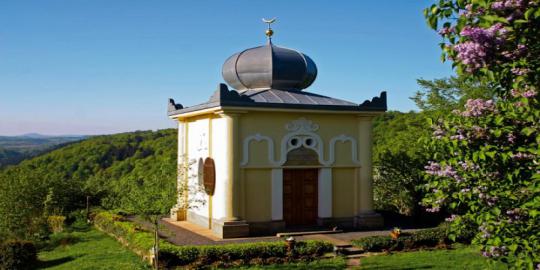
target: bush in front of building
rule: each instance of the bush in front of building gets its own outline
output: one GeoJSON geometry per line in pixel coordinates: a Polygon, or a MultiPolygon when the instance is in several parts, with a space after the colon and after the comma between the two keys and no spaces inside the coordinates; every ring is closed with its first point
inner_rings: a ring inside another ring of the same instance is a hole
{"type": "MultiPolygon", "coordinates": [[[[196,267],[206,265],[212,265],[216,267],[226,267],[248,265],[253,265],[272,264],[299,261],[310,261],[319,258],[324,254],[333,250],[333,244],[322,241],[304,241],[296,242],[293,249],[289,250],[285,241],[232,244],[205,246],[178,246],[165,241],[161,240],[159,258],[160,264],[169,268],[173,268],[177,266],[187,266],[196,267]]],[[[153,237],[152,233],[145,231],[132,222],[127,221],[121,216],[103,211],[95,214],[93,218],[94,224],[97,228],[113,236],[133,251],[146,259],[151,257],[150,251],[153,246],[153,237]]]]}
{"type": "Polygon", "coordinates": [[[352,244],[366,251],[376,252],[385,251],[395,251],[435,247],[440,246],[444,246],[450,243],[448,238],[447,227],[442,226],[434,228],[421,230],[410,234],[403,234],[396,239],[393,239],[389,236],[373,236],[355,240],[352,241],[352,244]]]}
{"type": "Polygon", "coordinates": [[[304,241],[296,243],[292,252],[289,252],[286,245],[283,241],[277,241],[275,242],[265,242],[251,243],[233,244],[210,246],[177,246],[170,244],[166,244],[161,247],[160,258],[168,267],[183,265],[181,266],[189,265],[194,267],[208,265],[215,267],[228,267],[246,265],[260,265],[281,263],[299,261],[310,261],[321,257],[324,253],[331,252],[333,248],[332,244],[320,241],[304,241]]]}
{"type": "Polygon", "coordinates": [[[0,243],[0,269],[32,269],[35,265],[37,261],[37,252],[35,247],[33,243],[26,241],[12,240],[8,240],[0,243]]]}

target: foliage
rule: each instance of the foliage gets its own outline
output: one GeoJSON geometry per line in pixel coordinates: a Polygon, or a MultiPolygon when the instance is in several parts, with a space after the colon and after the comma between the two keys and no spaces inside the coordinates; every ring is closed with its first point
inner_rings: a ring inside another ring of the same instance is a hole
{"type": "Polygon", "coordinates": [[[400,252],[392,253],[388,255],[371,256],[360,259],[361,269],[392,269],[397,270],[420,269],[434,269],[438,270],[457,269],[483,270],[486,269],[507,269],[502,263],[494,263],[480,256],[479,248],[474,246],[464,246],[454,244],[451,249],[425,250],[418,251],[400,252]]]}
{"type": "Polygon", "coordinates": [[[390,236],[375,236],[367,237],[352,241],[352,244],[366,251],[370,251],[375,252],[387,250],[406,250],[429,247],[435,247],[441,244],[444,244],[448,242],[447,233],[447,227],[437,227],[435,228],[421,230],[410,234],[404,233],[396,239],[394,239],[390,236]]]}
{"type": "Polygon", "coordinates": [[[392,111],[384,114],[375,119],[373,132],[374,142],[373,151],[374,173],[374,200],[376,209],[383,210],[393,211],[408,215],[413,215],[418,214],[418,203],[423,195],[416,187],[424,181],[420,174],[422,169],[421,165],[424,161],[422,147],[418,139],[429,134],[426,131],[428,127],[424,114],[414,112],[404,113],[392,111]]]}
{"type": "Polygon", "coordinates": [[[0,235],[9,235],[25,238],[34,238],[36,233],[41,236],[48,234],[42,229],[46,226],[46,215],[67,215],[75,210],[86,208],[86,196],[91,196],[91,205],[101,205],[109,209],[129,208],[129,202],[136,195],[141,202],[148,199],[142,189],[158,185],[171,192],[162,195],[171,207],[175,202],[176,146],[175,130],[170,129],[153,132],[149,131],[142,131],[112,135],[92,137],[83,141],[71,144],[43,155],[27,160],[16,166],[11,166],[0,170],[0,235]]]}
{"type": "Polygon", "coordinates": [[[68,233],[52,234],[51,239],[50,248],[42,249],[39,253],[38,269],[62,270],[83,269],[105,269],[126,270],[149,269],[151,268],[135,254],[110,237],[103,233],[92,228],[84,231],[76,231],[68,233]]]}
{"type": "Polygon", "coordinates": [[[62,232],[64,229],[64,223],[66,219],[66,217],[64,216],[50,216],[48,217],[47,218],[47,222],[51,231],[54,233],[62,232]]]}
{"type": "MultiPolygon", "coordinates": [[[[262,263],[283,262],[305,259],[314,259],[320,257],[326,252],[332,251],[333,245],[327,242],[313,241],[297,242],[293,253],[294,257],[290,258],[285,243],[281,241],[277,242],[244,243],[240,244],[232,244],[209,246],[177,246],[164,241],[160,240],[161,251],[160,252],[160,260],[169,267],[187,265],[203,265],[218,264],[225,265],[237,263],[244,264],[254,263],[259,260],[262,263]]],[[[125,243],[128,247],[144,257],[149,256],[149,252],[153,245],[153,234],[143,230],[133,223],[125,221],[121,216],[112,214],[107,212],[98,212],[94,218],[94,223],[97,228],[110,234],[125,243]]]]}
{"type": "Polygon", "coordinates": [[[32,269],[35,265],[37,258],[36,248],[31,242],[25,241],[9,240],[4,242],[0,242],[0,269],[4,270],[19,269],[32,269]]]}
{"type": "Polygon", "coordinates": [[[374,191],[376,208],[382,210],[395,211],[405,215],[418,217],[424,215],[418,204],[424,196],[425,191],[418,187],[425,183],[423,176],[424,165],[429,159],[423,140],[431,135],[427,119],[447,114],[453,110],[459,108],[470,98],[488,98],[494,95],[493,90],[481,82],[472,81],[462,77],[451,77],[442,79],[428,80],[421,79],[417,80],[420,90],[411,98],[422,111],[405,113],[390,111],[376,118],[374,124],[374,143],[373,156],[375,168],[374,183],[374,191]]]}
{"type": "Polygon", "coordinates": [[[457,110],[433,123],[434,132],[429,144],[434,159],[426,167],[426,176],[429,182],[426,187],[431,193],[424,201],[431,211],[438,211],[443,205],[455,213],[448,219],[453,221],[452,229],[457,234],[470,230],[469,225],[474,225],[478,231],[475,241],[482,246],[484,256],[508,263],[519,269],[530,269],[540,267],[540,195],[540,170],[539,155],[540,105],[538,93],[540,82],[540,2],[536,0],[443,0],[425,10],[426,18],[433,29],[442,24],[438,32],[443,36],[443,58],[451,61],[459,74],[471,80],[478,80],[494,89],[496,96],[492,99],[468,99],[462,110],[457,110]]]}
{"type": "Polygon", "coordinates": [[[484,98],[485,99],[494,97],[493,89],[490,87],[479,81],[472,81],[463,76],[454,77],[431,80],[418,79],[417,82],[422,89],[421,91],[417,91],[413,97],[411,98],[420,109],[425,112],[429,112],[430,114],[443,115],[450,113],[452,110],[463,107],[468,99],[484,98]]]}

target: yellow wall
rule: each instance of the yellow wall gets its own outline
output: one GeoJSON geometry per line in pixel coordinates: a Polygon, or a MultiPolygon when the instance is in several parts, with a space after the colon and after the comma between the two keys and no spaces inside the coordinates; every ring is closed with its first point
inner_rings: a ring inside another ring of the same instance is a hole
{"type": "Polygon", "coordinates": [[[247,169],[245,172],[245,180],[244,180],[246,191],[246,201],[245,205],[246,219],[248,221],[271,221],[271,170],[265,169],[247,169]]]}
{"type": "Polygon", "coordinates": [[[354,193],[355,169],[349,168],[336,168],[332,170],[333,189],[332,192],[333,208],[332,206],[333,217],[350,217],[355,215],[354,211],[355,205],[354,193]]]}
{"type": "MultiPolygon", "coordinates": [[[[324,159],[328,159],[329,142],[334,137],[342,134],[353,137],[357,140],[358,134],[358,121],[356,115],[346,114],[289,113],[275,112],[252,112],[240,115],[240,136],[243,144],[243,139],[247,137],[258,133],[272,138],[274,142],[274,149],[275,157],[280,157],[281,138],[289,132],[285,127],[286,124],[303,117],[311,121],[315,124],[319,125],[319,129],[315,133],[319,135],[323,141],[324,151],[324,159]]],[[[268,152],[266,142],[262,141],[261,142],[251,141],[249,151],[250,166],[270,165],[268,162],[268,152]]],[[[350,142],[345,143],[337,142],[335,147],[340,151],[336,151],[336,163],[333,165],[344,166],[354,166],[351,157],[350,142]]]]}

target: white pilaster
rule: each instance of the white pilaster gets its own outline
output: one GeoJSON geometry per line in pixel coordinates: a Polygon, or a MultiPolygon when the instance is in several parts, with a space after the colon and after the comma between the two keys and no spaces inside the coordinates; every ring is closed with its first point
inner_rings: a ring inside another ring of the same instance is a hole
{"type": "Polygon", "coordinates": [[[272,169],[271,174],[272,179],[271,182],[271,197],[272,211],[271,209],[272,220],[283,220],[283,169],[272,169]]]}
{"type": "Polygon", "coordinates": [[[321,168],[319,172],[318,181],[318,218],[325,218],[332,217],[332,168],[321,168]]]}

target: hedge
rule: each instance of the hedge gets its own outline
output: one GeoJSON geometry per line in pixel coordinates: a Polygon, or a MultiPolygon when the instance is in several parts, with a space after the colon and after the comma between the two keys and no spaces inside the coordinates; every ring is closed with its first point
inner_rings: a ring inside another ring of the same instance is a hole
{"type": "Polygon", "coordinates": [[[441,245],[445,245],[449,243],[449,240],[447,236],[447,228],[443,227],[436,227],[438,228],[425,229],[409,234],[403,234],[395,240],[388,236],[376,236],[368,237],[352,241],[353,245],[362,249],[365,251],[371,251],[375,252],[387,250],[406,250],[419,248],[434,247],[441,245]]]}
{"type": "Polygon", "coordinates": [[[35,246],[31,242],[25,241],[9,240],[4,242],[0,242],[0,269],[4,270],[5,269],[13,270],[14,269],[32,269],[35,265],[37,261],[37,252],[35,246]]]}
{"type": "MultiPolygon", "coordinates": [[[[190,266],[195,267],[212,265],[222,267],[261,264],[270,264],[306,260],[312,260],[322,256],[324,253],[333,251],[333,244],[321,241],[305,241],[297,242],[292,252],[288,252],[285,241],[232,244],[197,246],[178,246],[162,240],[160,240],[160,263],[168,267],[181,266],[190,266]]],[[[149,252],[153,245],[153,234],[143,230],[138,227],[134,223],[126,221],[120,216],[105,212],[98,212],[94,218],[94,223],[96,227],[112,235],[118,239],[131,249],[146,259],[150,258],[149,252]]]]}

